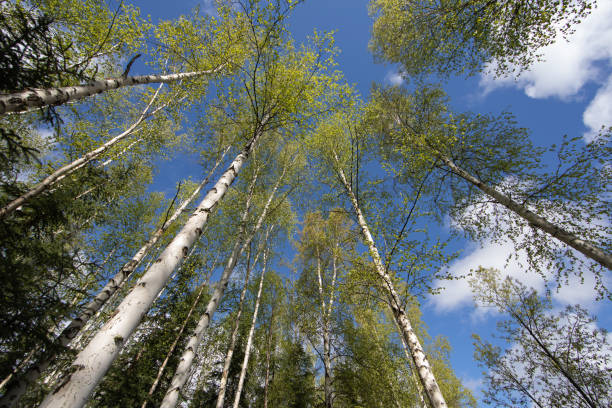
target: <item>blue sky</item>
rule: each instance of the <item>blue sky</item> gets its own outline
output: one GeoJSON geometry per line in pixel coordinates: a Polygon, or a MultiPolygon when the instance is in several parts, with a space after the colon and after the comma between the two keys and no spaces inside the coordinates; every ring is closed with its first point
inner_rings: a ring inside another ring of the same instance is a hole
{"type": "MultiPolygon", "coordinates": [[[[543,50],[543,60],[517,78],[497,79],[487,75],[450,79],[445,86],[455,110],[494,114],[506,110],[515,114],[519,125],[531,129],[533,142],[541,146],[559,143],[563,135],[582,136],[588,141],[601,125],[612,125],[612,1],[600,1],[597,9],[578,26],[574,35],[543,50]]],[[[315,29],[324,31],[335,30],[336,44],[341,51],[337,59],[341,70],[349,83],[354,83],[362,96],[366,99],[372,83],[400,84],[403,80],[398,74],[396,66],[375,64],[368,48],[371,26],[366,0],[306,0],[290,17],[290,28],[297,42],[301,42],[315,29]]],[[[465,283],[453,282],[442,295],[428,299],[423,311],[423,317],[433,335],[442,334],[449,338],[453,349],[451,361],[456,372],[478,395],[481,369],[474,364],[471,334],[476,332],[486,337],[493,329],[496,316],[474,307],[469,289],[465,283]]],[[[538,289],[542,289],[542,282],[536,276],[525,274],[515,261],[505,266],[505,259],[512,249],[506,244],[455,242],[455,246],[463,250],[462,255],[449,267],[452,272],[458,274],[465,273],[479,265],[496,267],[538,289]]],[[[610,328],[612,321],[612,308],[609,302],[594,302],[588,275],[585,284],[572,280],[571,286],[552,295],[557,306],[572,303],[581,303],[599,316],[600,326],[610,328]]],[[[143,15],[150,14],[154,22],[160,18],[169,19],[188,13],[199,2],[193,0],[168,2],[139,0],[130,2],[141,8],[143,15]]],[[[195,161],[184,160],[172,165],[164,164],[155,185],[173,192],[175,180],[197,174],[198,167],[195,161]]],[[[204,8],[210,7],[211,2],[207,0],[199,3],[204,8]]]]}

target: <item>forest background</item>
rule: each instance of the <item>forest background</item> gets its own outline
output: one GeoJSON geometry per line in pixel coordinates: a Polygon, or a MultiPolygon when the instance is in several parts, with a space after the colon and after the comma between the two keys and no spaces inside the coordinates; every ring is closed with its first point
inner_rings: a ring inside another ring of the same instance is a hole
{"type": "MultiPolygon", "coordinates": [[[[612,124],[612,4],[600,1],[597,8],[580,23],[566,41],[562,39],[543,49],[543,61],[535,63],[518,77],[496,78],[490,74],[465,75],[442,78],[442,87],[448,94],[452,110],[497,115],[506,110],[516,116],[516,125],[529,129],[529,138],[534,145],[545,149],[562,143],[564,134],[576,138],[571,146],[579,146],[594,139],[601,126],[612,124]]],[[[443,251],[452,255],[447,262],[441,261],[441,270],[456,278],[480,267],[497,269],[546,295],[548,289],[554,312],[559,312],[567,305],[580,304],[597,317],[599,328],[611,327],[612,311],[608,297],[595,291],[597,276],[585,268],[583,275],[570,273],[558,289],[554,278],[545,283],[537,272],[529,271],[528,260],[511,242],[503,239],[493,242],[485,237],[478,242],[456,234],[456,227],[446,214],[437,224],[427,220],[410,226],[418,234],[419,228],[427,228],[427,235],[441,241],[449,240],[443,251]],[[507,259],[513,253],[519,259],[507,259]]],[[[297,43],[305,42],[315,29],[321,32],[332,31],[338,51],[335,68],[342,72],[346,81],[367,101],[374,85],[403,87],[410,91],[418,88],[416,80],[403,73],[401,64],[375,62],[370,49],[373,16],[368,14],[368,1],[328,0],[307,0],[289,13],[287,28],[297,43]]],[[[474,360],[473,332],[497,345],[504,343],[492,336],[498,323],[507,317],[488,307],[476,306],[467,279],[445,280],[434,278],[430,283],[432,288],[443,287],[442,291],[415,289],[423,321],[430,337],[445,336],[449,346],[448,362],[454,373],[482,404],[482,368],[474,360]]],[[[144,198],[132,197],[134,205],[117,225],[108,224],[88,233],[84,245],[117,251],[124,246],[106,247],[109,236],[131,218],[142,214],[148,221],[136,220],[132,228],[145,227],[139,233],[144,236],[156,217],[168,217],[167,207],[176,201],[177,183],[188,178],[195,182],[209,172],[216,157],[189,149],[198,146],[199,117],[206,102],[176,114],[177,133],[186,137],[174,147],[174,141],[144,152],[141,160],[149,160],[151,177],[142,194],[144,198]],[[194,145],[179,145],[187,140],[194,145]]],[[[296,212],[278,222],[291,226],[293,216],[298,222],[276,241],[275,254],[268,266],[298,294],[298,276],[305,268],[300,254],[300,239],[307,211],[335,209],[338,199],[325,188],[314,186],[291,198],[296,212]]],[[[219,16],[212,2],[176,2],[170,7],[167,2],[133,1],[133,5],[154,24],[159,20],[172,20],[191,13],[196,6],[202,15],[219,16]]],[[[367,213],[377,218],[371,220],[380,234],[397,234],[405,215],[394,213],[401,210],[387,208],[383,202],[373,200],[367,213]],[[389,210],[393,218],[384,219],[389,210]]],[[[371,194],[382,191],[395,191],[396,186],[391,173],[385,173],[376,159],[361,170],[369,177],[384,181],[372,186],[371,194]]],[[[227,318],[237,302],[243,277],[235,274],[231,281],[226,304],[221,303],[217,318],[227,318]]],[[[69,149],[86,150],[89,142],[65,139],[47,151],[42,163],[62,162],[53,150],[64,145],[69,149]]],[[[145,55],[131,63],[130,75],[158,73],[159,65],[152,70],[145,55]]],[[[322,382],[323,363],[318,361],[314,344],[305,344],[316,373],[314,383],[322,382]]],[[[53,129],[37,122],[36,130],[43,141],[57,137],[53,129]]],[[[542,154],[542,165],[555,169],[556,148],[542,154]]],[[[229,208],[222,211],[224,219],[237,219],[239,209],[229,208]]],[[[129,54],[121,56],[115,69],[121,70],[130,60],[129,54]]],[[[20,174],[20,180],[37,177],[39,169],[20,174]]],[[[186,292],[194,290],[195,283],[179,283],[175,284],[186,292]]],[[[84,302],[95,290],[94,283],[76,302],[84,302]]],[[[76,123],[71,116],[59,128],[70,129],[76,123]]],[[[609,271],[603,271],[601,285],[609,287],[609,271]]],[[[356,251],[363,254],[368,251],[364,243],[356,243],[356,251]]],[[[122,263],[119,255],[109,266],[108,271],[122,263]]],[[[390,344],[401,346],[399,339],[390,333],[390,344]]],[[[213,282],[220,278],[220,267],[209,278],[213,282]]],[[[92,110],[94,127],[96,118],[105,116],[92,110]]],[[[268,189],[273,187],[273,177],[264,183],[268,189]]],[[[609,191],[602,193],[604,203],[609,199],[609,191]]],[[[428,82],[437,82],[435,75],[427,76],[428,82]]],[[[609,227],[609,219],[595,221],[609,227]]],[[[152,39],[147,46],[155,50],[156,42],[152,39]]],[[[237,189],[248,190],[248,185],[237,184],[237,189]]],[[[138,241],[136,232],[126,240],[138,241]]],[[[108,9],[113,10],[119,5],[111,3],[108,9]]],[[[187,194],[182,189],[178,202],[187,194]]],[[[80,114],[87,117],[86,106],[80,114]]],[[[289,188],[283,192],[290,195],[293,190],[289,188]]],[[[162,299],[171,299],[170,295],[162,295],[162,299]]],[[[463,405],[470,404],[467,396],[463,405]]]]}

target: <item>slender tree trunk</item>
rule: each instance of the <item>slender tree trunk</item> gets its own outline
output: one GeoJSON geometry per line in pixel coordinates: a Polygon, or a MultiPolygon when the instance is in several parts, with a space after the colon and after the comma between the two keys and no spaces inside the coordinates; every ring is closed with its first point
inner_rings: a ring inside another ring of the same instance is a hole
{"type": "Polygon", "coordinates": [[[229,187],[250,155],[263,131],[264,122],[255,131],[253,137],[236,157],[230,166],[219,179],[213,188],[209,191],[181,230],[169,244],[158,259],[139,281],[136,286],[125,298],[118,308],[116,313],[77,356],[72,366],[72,372],[58,388],[46,397],[40,407],[44,408],[52,408],[82,407],[95,387],[100,381],[118,354],[127,338],[132,334],[158,294],[166,284],[172,273],[188,253],[191,246],[201,237],[202,229],[214,208],[224,196],[229,187]]]}
{"type": "Polygon", "coordinates": [[[274,318],[274,304],[273,302],[272,312],[270,317],[270,321],[268,329],[268,333],[266,355],[266,366],[264,388],[264,408],[268,408],[268,400],[270,377],[270,369],[272,349],[272,330],[274,318]]]}
{"type": "MultiPolygon", "coordinates": [[[[427,408],[427,406],[423,394],[423,390],[420,382],[416,377],[415,371],[413,368],[413,364],[414,362],[410,354],[409,349],[403,336],[404,335],[400,335],[401,340],[408,367],[411,373],[411,377],[416,388],[419,399],[421,408],[427,408]]],[[[401,334],[401,329],[395,320],[394,321],[395,325],[399,333],[401,334]]]]}
{"type": "Polygon", "coordinates": [[[238,238],[221,277],[215,288],[213,295],[192,336],[188,342],[184,353],[177,368],[168,390],[161,405],[161,408],[173,408],[177,405],[180,392],[185,383],[197,349],[206,330],[223,295],[228,282],[237,261],[240,256],[248,246],[261,227],[266,216],[271,203],[284,175],[284,170],[283,175],[279,178],[270,195],[258,219],[255,227],[247,239],[240,246],[244,229],[239,233],[238,238]]]}
{"type": "Polygon", "coordinates": [[[240,320],[243,308],[244,301],[248,287],[248,283],[252,265],[256,264],[260,251],[258,251],[255,259],[251,265],[250,260],[250,254],[247,254],[247,261],[248,263],[246,273],[244,286],[241,292],[240,299],[237,312],[235,318],[234,325],[231,336],[230,343],[224,362],[224,365],[220,382],[218,396],[216,404],[216,408],[223,408],[227,383],[229,375],[229,371],[239,330],[240,320]]]}
{"type": "Polygon", "coordinates": [[[114,145],[128,136],[146,119],[154,115],[162,109],[167,106],[167,103],[150,112],[149,111],[161,88],[161,84],[138,119],[126,130],[90,152],[55,171],[40,182],[31,189],[19,197],[15,199],[0,209],[0,218],[8,215],[27,202],[40,194],[62,179],[83,167],[88,163],[100,156],[114,145]]]}
{"type": "Polygon", "coordinates": [[[95,81],[85,85],[80,85],[56,88],[40,89],[30,89],[17,93],[0,95],[0,115],[12,112],[19,112],[51,105],[59,105],[85,98],[97,94],[122,87],[155,83],[169,83],[213,73],[220,71],[224,65],[222,65],[212,70],[162,75],[147,75],[113,78],[95,81]]]}
{"type": "Polygon", "coordinates": [[[607,268],[612,269],[612,255],[609,254],[569,232],[539,216],[529,210],[509,197],[483,182],[455,164],[449,157],[440,154],[440,158],[452,172],[478,188],[486,194],[494,199],[499,203],[527,221],[530,225],[539,229],[549,234],[607,268]]]}
{"type": "Polygon", "coordinates": [[[252,343],[255,329],[260,303],[267,263],[267,248],[263,255],[263,264],[255,306],[253,314],[252,322],[247,341],[244,358],[238,385],[233,405],[233,408],[238,408],[244,383],[245,378],[252,346],[252,343]]]}
{"type": "MultiPolygon", "coordinates": [[[[141,262],[146,255],[155,245],[169,226],[177,220],[181,214],[198,195],[201,190],[207,183],[229,149],[229,145],[219,158],[207,176],[196,188],[189,198],[181,204],[164,224],[155,231],[147,242],[139,250],[129,262],[125,264],[117,274],[110,279],[104,287],[84,308],[80,315],[74,319],[70,323],[54,341],[61,346],[67,346],[75,337],[83,327],[102,307],[109,299],[124,283],[141,262]]],[[[0,408],[15,406],[30,384],[37,380],[50,364],[55,360],[57,353],[50,353],[41,357],[39,361],[24,373],[11,382],[6,392],[0,400],[0,408]]]]}
{"type": "Polygon", "coordinates": [[[317,267],[318,287],[320,299],[323,325],[323,353],[324,375],[324,404],[326,408],[332,408],[331,381],[331,357],[330,334],[330,321],[333,305],[336,277],[337,277],[336,252],[332,252],[332,268],[333,274],[330,289],[330,296],[328,304],[326,306],[322,277],[321,262],[319,249],[317,246],[317,267]]]}
{"type": "Polygon", "coordinates": [[[369,249],[370,255],[375,266],[376,271],[383,282],[394,317],[400,327],[405,340],[409,346],[412,357],[429,400],[433,408],[446,408],[447,405],[434,376],[429,363],[421,345],[402,306],[400,298],[395,289],[391,278],[386,271],[374,242],[368,226],[359,206],[356,198],[351,188],[341,167],[336,153],[334,151],[334,156],[337,166],[338,175],[352,204],[354,211],[359,223],[364,240],[369,249]]]}
{"type": "Polygon", "coordinates": [[[166,355],[166,356],[159,369],[156,377],[148,392],[147,396],[143,402],[140,408],[146,408],[150,397],[151,397],[157,388],[162,376],[169,361],[180,339],[185,328],[188,323],[191,316],[196,307],[205,288],[206,288],[206,284],[202,284],[196,298],[193,303],[175,339],[171,345],[166,355]]]}

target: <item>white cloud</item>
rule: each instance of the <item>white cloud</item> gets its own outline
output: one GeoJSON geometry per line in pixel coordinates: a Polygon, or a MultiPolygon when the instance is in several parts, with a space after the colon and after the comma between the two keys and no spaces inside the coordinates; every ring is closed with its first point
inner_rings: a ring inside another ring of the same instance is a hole
{"type": "MultiPolygon", "coordinates": [[[[523,265],[527,265],[527,257],[523,250],[508,260],[508,256],[515,253],[514,245],[510,242],[503,243],[489,243],[468,252],[462,257],[453,262],[449,268],[449,272],[454,276],[464,275],[481,266],[488,268],[494,268],[500,270],[503,277],[508,276],[518,279],[526,285],[540,291],[544,289],[545,283],[541,276],[536,273],[526,273],[523,265]]],[[[440,294],[430,298],[437,311],[441,312],[467,306],[472,304],[473,294],[466,279],[460,279],[437,284],[442,284],[446,289],[440,294]]]]}
{"type": "MultiPolygon", "coordinates": [[[[541,274],[529,268],[527,253],[523,250],[516,251],[515,243],[508,239],[497,242],[484,242],[480,247],[472,243],[466,249],[465,254],[450,264],[448,271],[452,276],[457,277],[463,276],[480,267],[496,269],[500,271],[502,278],[510,277],[515,279],[543,294],[549,281],[549,288],[553,289],[551,294],[554,301],[560,305],[580,304],[587,309],[594,310],[599,306],[596,299],[596,280],[592,272],[585,268],[582,277],[570,273],[567,282],[562,282],[563,286],[556,291],[556,284],[550,284],[554,275],[552,271],[543,269],[541,274]]],[[[473,305],[473,294],[466,278],[461,278],[449,281],[437,281],[434,286],[441,286],[445,288],[440,294],[430,297],[430,301],[437,312],[444,312],[454,310],[473,305]]],[[[489,202],[484,202],[467,209],[461,218],[487,217],[493,214],[501,214],[508,211],[502,207],[489,202]]],[[[479,306],[473,312],[471,316],[473,320],[480,320],[484,318],[490,313],[497,313],[491,308],[479,306]]],[[[523,224],[522,237],[517,237],[517,242],[528,242],[529,225],[523,224]]],[[[460,229],[460,224],[455,220],[450,220],[450,228],[460,229]]],[[[553,239],[549,245],[561,248],[565,245],[553,239]]],[[[548,219],[554,222],[559,218],[559,214],[547,214],[548,219]]],[[[608,276],[603,276],[605,287],[609,287],[612,280],[608,276]]],[[[587,261],[583,255],[574,250],[575,255],[581,260],[587,261]]],[[[511,180],[506,180],[505,183],[511,184],[511,180]]]]}
{"type": "Polygon", "coordinates": [[[600,90],[585,112],[584,123],[591,131],[585,135],[586,140],[603,124],[611,125],[612,113],[602,108],[606,102],[612,102],[611,80],[608,76],[609,69],[612,64],[612,1],[601,1],[588,17],[581,23],[575,26],[575,32],[566,40],[560,36],[555,43],[542,49],[542,60],[532,65],[529,71],[523,73],[518,77],[495,78],[492,74],[486,74],[481,77],[480,84],[485,94],[502,87],[515,87],[523,90],[530,98],[542,98],[555,97],[566,100],[577,95],[588,82],[600,83],[607,91],[600,90]]]}
{"type": "Polygon", "coordinates": [[[462,385],[470,390],[471,390],[474,396],[478,396],[483,385],[483,379],[481,378],[463,377],[461,379],[462,385]]]}
{"type": "Polygon", "coordinates": [[[590,130],[584,136],[587,141],[592,141],[597,135],[602,126],[608,127],[612,125],[612,75],[610,75],[606,85],[599,89],[597,93],[586,109],[583,115],[583,122],[590,130]]]}
{"type": "Polygon", "coordinates": [[[402,76],[399,72],[391,71],[387,73],[384,80],[394,86],[398,86],[402,84],[404,82],[404,78],[402,76]]]}

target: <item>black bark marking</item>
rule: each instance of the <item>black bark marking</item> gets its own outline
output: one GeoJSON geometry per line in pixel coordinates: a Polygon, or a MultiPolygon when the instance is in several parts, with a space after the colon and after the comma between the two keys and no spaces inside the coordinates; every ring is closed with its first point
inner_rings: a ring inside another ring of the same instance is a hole
{"type": "Polygon", "coordinates": [[[188,253],[189,248],[186,246],[185,245],[182,249],[183,257],[186,258],[188,253]]]}

